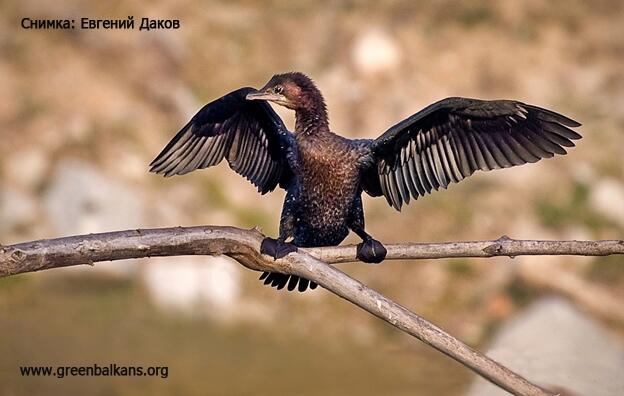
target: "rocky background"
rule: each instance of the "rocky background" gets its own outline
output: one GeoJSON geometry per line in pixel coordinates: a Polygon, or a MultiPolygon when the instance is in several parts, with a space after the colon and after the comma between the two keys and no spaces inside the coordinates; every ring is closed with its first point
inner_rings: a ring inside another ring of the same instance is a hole
{"type": "MultiPolygon", "coordinates": [[[[147,164],[201,105],[240,86],[261,86],[274,73],[297,69],[312,76],[326,96],[333,130],[351,137],[376,137],[391,125],[442,97],[512,98],[551,108],[582,122],[583,141],[566,156],[519,168],[480,174],[395,212],[381,199],[365,198],[368,231],[385,242],[493,239],[505,234],[515,238],[601,239],[624,238],[624,3],[617,1],[422,1],[275,1],[150,2],[134,0],[106,2],[5,0],[0,5],[0,243],[9,244],[32,239],[129,228],[205,224],[260,226],[267,234],[276,235],[283,191],[260,197],[252,186],[224,166],[167,180],[147,172],[147,164]],[[136,30],[23,30],[20,18],[124,18],[134,14],[136,30]],[[180,30],[137,31],[141,17],[180,19],[180,30]]],[[[3,394],[185,395],[232,394],[490,395],[498,393],[459,365],[322,290],[302,294],[282,292],[260,286],[257,275],[224,258],[178,257],[99,264],[94,268],[61,269],[0,280],[0,388],[3,394]],[[20,378],[19,365],[113,364],[169,366],[169,378],[20,378]]],[[[624,394],[624,307],[624,258],[519,257],[508,259],[389,262],[376,266],[349,263],[341,268],[473,345],[545,385],[556,385],[586,396],[624,394]]],[[[293,114],[276,109],[292,128],[293,114]]]]}

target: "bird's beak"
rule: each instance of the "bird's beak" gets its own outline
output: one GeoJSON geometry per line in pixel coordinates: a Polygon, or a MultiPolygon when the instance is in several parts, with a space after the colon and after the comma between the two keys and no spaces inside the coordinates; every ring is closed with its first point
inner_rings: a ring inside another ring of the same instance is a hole
{"type": "Polygon", "coordinates": [[[277,102],[282,101],[286,98],[283,95],[275,93],[271,93],[259,91],[259,92],[250,93],[246,95],[246,99],[249,100],[261,100],[272,101],[277,102]]]}

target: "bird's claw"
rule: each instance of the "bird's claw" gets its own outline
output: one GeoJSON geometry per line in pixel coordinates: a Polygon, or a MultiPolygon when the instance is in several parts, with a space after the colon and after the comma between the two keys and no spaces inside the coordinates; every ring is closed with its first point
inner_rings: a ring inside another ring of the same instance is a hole
{"type": "Polygon", "coordinates": [[[372,238],[370,238],[357,245],[357,250],[356,257],[361,261],[368,263],[380,263],[385,259],[387,252],[386,248],[378,241],[372,238]]]}
{"type": "Polygon", "coordinates": [[[269,255],[275,259],[283,258],[290,253],[297,251],[297,247],[293,244],[267,237],[262,241],[260,251],[263,254],[269,255]]]}

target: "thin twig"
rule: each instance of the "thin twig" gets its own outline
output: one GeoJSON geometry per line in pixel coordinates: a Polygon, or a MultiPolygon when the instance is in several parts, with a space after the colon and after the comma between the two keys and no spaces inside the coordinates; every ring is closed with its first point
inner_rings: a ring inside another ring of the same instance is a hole
{"type": "MultiPolygon", "coordinates": [[[[410,243],[385,245],[388,251],[386,260],[429,259],[468,257],[481,258],[500,256],[512,257],[528,255],[570,255],[593,256],[606,256],[616,254],[624,254],[624,240],[576,241],[542,240],[516,240],[503,236],[497,240],[435,243],[410,243]]],[[[357,261],[355,254],[355,246],[337,246],[306,249],[312,255],[328,263],[341,263],[357,261]]]]}
{"type": "MultiPolygon", "coordinates": [[[[444,353],[500,387],[516,395],[554,395],[469,347],[439,328],[328,264],[355,260],[355,246],[306,249],[275,261],[259,253],[259,246],[264,236],[256,230],[246,230],[230,227],[207,226],[202,227],[184,227],[122,231],[35,241],[0,247],[0,277],[47,269],[106,261],[157,256],[194,255],[228,255],[249,269],[275,271],[303,276],[444,353]]],[[[504,237],[494,241],[388,245],[388,259],[513,256],[545,254],[592,255],[624,254],[624,241],[519,241],[504,237]]]]}

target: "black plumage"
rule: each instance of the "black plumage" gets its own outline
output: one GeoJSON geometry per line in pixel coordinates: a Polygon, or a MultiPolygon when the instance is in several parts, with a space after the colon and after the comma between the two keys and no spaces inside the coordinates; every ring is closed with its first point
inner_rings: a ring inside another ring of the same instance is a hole
{"type": "Polygon", "coordinates": [[[559,154],[566,154],[564,147],[574,147],[572,140],[581,139],[580,135],[569,128],[581,126],[578,122],[549,110],[515,101],[505,100],[487,101],[463,98],[448,98],[435,103],[392,127],[372,143],[371,147],[378,164],[377,172],[369,172],[366,177],[374,197],[384,195],[390,205],[399,210],[403,204],[440,188],[447,188],[450,183],[461,181],[478,170],[491,170],[530,163],[559,154]]]}
{"type": "Polygon", "coordinates": [[[286,129],[282,121],[265,101],[246,101],[246,95],[257,91],[252,88],[241,88],[204,106],[167,145],[151,164],[151,171],[169,176],[186,174],[194,170],[216,165],[226,158],[232,169],[246,178],[257,187],[259,192],[263,194],[274,190],[281,180],[285,180],[290,173],[286,165],[283,150],[289,145],[282,139],[287,139],[286,129]]]}
{"type": "MultiPolygon", "coordinates": [[[[385,247],[365,232],[361,196],[362,190],[374,197],[383,195],[391,206],[398,210],[413,199],[460,181],[477,171],[512,167],[567,153],[564,147],[574,147],[573,141],[582,137],[570,128],[581,126],[578,122],[549,110],[511,100],[488,101],[463,98],[448,98],[435,103],[390,128],[377,139],[348,139],[330,132],[324,98],[312,81],[300,72],[275,75],[262,89],[240,88],[204,106],[151,163],[151,171],[169,176],[216,165],[225,158],[232,169],[252,182],[263,195],[279,186],[287,191],[281,217],[279,238],[266,238],[261,251],[278,259],[300,247],[337,245],[343,241],[351,229],[364,240],[358,247],[357,257],[364,262],[381,262],[385,257],[385,247]],[[288,107],[296,112],[295,133],[289,132],[267,101],[288,107]]],[[[303,290],[317,285],[299,277],[265,272],[260,279],[274,287],[303,290]]]]}

